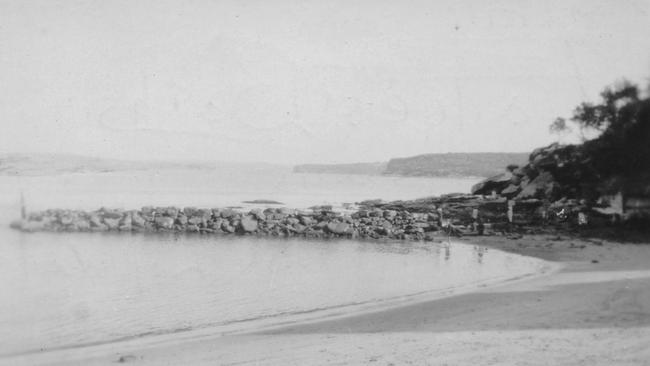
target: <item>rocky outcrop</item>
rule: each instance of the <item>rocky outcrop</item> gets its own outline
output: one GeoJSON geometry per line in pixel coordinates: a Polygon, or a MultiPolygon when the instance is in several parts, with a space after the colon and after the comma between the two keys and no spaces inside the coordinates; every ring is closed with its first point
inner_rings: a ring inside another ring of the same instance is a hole
{"type": "Polygon", "coordinates": [[[582,198],[579,194],[582,181],[581,171],[578,167],[582,160],[581,151],[573,145],[560,145],[556,143],[543,148],[536,149],[530,154],[528,163],[521,168],[515,167],[511,170],[486,179],[473,186],[471,192],[478,195],[489,195],[493,193],[502,197],[519,200],[532,199],[539,199],[554,202],[564,197],[577,199],[582,198]]]}
{"type": "Polygon", "coordinates": [[[513,174],[510,172],[504,172],[486,179],[472,186],[471,191],[472,194],[484,195],[488,195],[494,192],[500,192],[510,185],[513,177],[513,174]]]}

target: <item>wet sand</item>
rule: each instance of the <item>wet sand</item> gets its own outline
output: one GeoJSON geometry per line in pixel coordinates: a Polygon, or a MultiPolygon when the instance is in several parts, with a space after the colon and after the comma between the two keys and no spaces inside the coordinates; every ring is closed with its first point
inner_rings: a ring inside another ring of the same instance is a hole
{"type": "Polygon", "coordinates": [[[462,241],[541,258],[563,264],[562,269],[549,275],[487,288],[474,292],[382,311],[268,330],[252,334],[190,338],[181,335],[158,342],[138,342],[110,344],[86,349],[73,349],[1,360],[13,364],[45,364],[78,365],[123,363],[145,365],[354,365],[362,364],[379,365],[448,365],[506,364],[529,365],[555,364],[572,365],[650,365],[650,244],[621,244],[613,242],[542,235],[510,239],[502,237],[468,237],[462,241]]]}

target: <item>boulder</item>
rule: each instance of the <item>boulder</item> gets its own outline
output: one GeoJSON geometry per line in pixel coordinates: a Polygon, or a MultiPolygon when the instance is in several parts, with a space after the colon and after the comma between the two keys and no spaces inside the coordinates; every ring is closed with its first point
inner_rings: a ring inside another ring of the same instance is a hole
{"type": "Polygon", "coordinates": [[[174,207],[167,207],[165,210],[165,214],[170,217],[175,218],[178,214],[180,211],[178,208],[174,207]]]}
{"type": "Polygon", "coordinates": [[[288,217],[289,216],[283,213],[268,213],[270,214],[266,214],[266,218],[270,220],[282,220],[288,217]]]}
{"type": "Polygon", "coordinates": [[[151,206],[145,206],[141,208],[140,213],[145,216],[152,216],[154,212],[154,208],[151,206]]]}
{"type": "Polygon", "coordinates": [[[220,211],[220,216],[225,219],[233,217],[237,215],[238,214],[235,210],[231,209],[225,209],[220,211]]]}
{"type": "Polygon", "coordinates": [[[302,224],[306,226],[310,226],[315,221],[309,216],[302,216],[302,214],[299,218],[299,219],[301,223],[302,224]]]}
{"type": "Polygon", "coordinates": [[[109,230],[116,230],[119,228],[119,224],[120,220],[116,218],[107,218],[105,217],[103,221],[103,222],[109,230]]]}
{"type": "Polygon", "coordinates": [[[79,219],[75,221],[75,224],[76,230],[81,231],[89,231],[91,227],[90,223],[88,220],[84,219],[79,219]]]}
{"type": "Polygon", "coordinates": [[[439,216],[438,214],[433,212],[429,212],[428,214],[427,212],[427,221],[430,222],[437,222],[439,220],[439,216]]]}
{"type": "Polygon", "coordinates": [[[201,216],[191,216],[187,221],[189,224],[194,225],[199,225],[203,223],[204,221],[203,217],[201,216]]]}
{"type": "Polygon", "coordinates": [[[286,223],[289,225],[294,225],[300,222],[300,220],[294,217],[290,217],[286,219],[286,223]]]}
{"type": "Polygon", "coordinates": [[[245,232],[249,233],[254,232],[257,230],[258,226],[258,221],[252,216],[248,215],[243,217],[241,221],[239,226],[242,231],[245,232]]]}
{"type": "Polygon", "coordinates": [[[101,212],[103,217],[105,218],[114,219],[118,219],[122,218],[123,214],[123,211],[118,209],[111,209],[101,208],[100,211],[101,212]]]}
{"type": "Polygon", "coordinates": [[[223,221],[221,225],[221,230],[227,233],[233,233],[235,232],[235,228],[233,226],[232,227],[228,221],[223,221]]]}
{"type": "Polygon", "coordinates": [[[91,214],[89,218],[90,223],[91,227],[97,227],[104,226],[100,217],[96,214],[91,214]]]}
{"type": "Polygon", "coordinates": [[[71,225],[74,223],[74,219],[72,216],[68,215],[63,215],[65,216],[60,217],[60,223],[63,225],[71,225]]]}
{"type": "Polygon", "coordinates": [[[346,223],[338,222],[331,222],[326,225],[329,232],[339,235],[347,234],[350,230],[350,225],[346,223]]]}
{"type": "Polygon", "coordinates": [[[158,228],[167,229],[172,229],[174,224],[174,219],[170,217],[160,216],[162,217],[156,217],[155,219],[155,223],[158,228]]]}
{"type": "Polygon", "coordinates": [[[253,216],[258,220],[260,221],[264,221],[266,220],[266,216],[262,211],[261,209],[253,209],[248,213],[253,216]]]}
{"type": "Polygon", "coordinates": [[[297,212],[296,211],[295,209],[291,209],[284,207],[280,208],[278,208],[276,212],[280,214],[287,215],[287,216],[292,215],[293,215],[297,212]]]}
{"type": "Polygon", "coordinates": [[[199,209],[195,214],[195,215],[203,217],[205,221],[206,221],[212,218],[213,214],[211,209],[199,209]]]}
{"type": "Polygon", "coordinates": [[[547,194],[552,194],[553,189],[556,185],[554,178],[552,174],[546,171],[542,171],[537,177],[524,186],[520,193],[515,197],[518,199],[543,198],[547,196],[547,194]]]}
{"type": "Polygon", "coordinates": [[[131,218],[131,222],[132,226],[134,226],[138,228],[142,228],[145,226],[146,222],[146,221],[139,213],[135,212],[133,212],[131,218]]]}
{"type": "Polygon", "coordinates": [[[515,184],[511,184],[503,190],[501,191],[501,195],[502,195],[509,198],[516,196],[521,190],[521,186],[515,184]]]}
{"type": "Polygon", "coordinates": [[[307,227],[301,224],[297,223],[292,226],[293,230],[297,233],[303,233],[306,229],[307,227]]]}
{"type": "Polygon", "coordinates": [[[176,223],[179,225],[183,226],[187,225],[188,221],[188,217],[183,214],[179,214],[176,218],[176,223]]]}
{"type": "Polygon", "coordinates": [[[471,191],[472,195],[488,195],[495,191],[499,193],[509,185],[513,177],[512,173],[508,171],[497,175],[486,179],[472,186],[471,191]]]}
{"type": "Polygon", "coordinates": [[[385,210],[383,213],[383,217],[388,220],[392,220],[396,215],[397,217],[397,212],[394,210],[385,210]]]}
{"type": "Polygon", "coordinates": [[[316,228],[323,229],[327,227],[328,226],[328,222],[326,221],[322,221],[318,222],[316,225],[315,224],[316,228]]]}
{"type": "Polygon", "coordinates": [[[368,217],[368,211],[366,210],[359,210],[351,215],[355,218],[363,218],[368,217]]]}

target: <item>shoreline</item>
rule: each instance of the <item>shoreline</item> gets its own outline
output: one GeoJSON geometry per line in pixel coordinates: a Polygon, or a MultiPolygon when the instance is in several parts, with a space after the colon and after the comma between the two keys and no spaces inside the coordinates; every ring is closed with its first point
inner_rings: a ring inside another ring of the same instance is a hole
{"type": "MultiPolygon", "coordinates": [[[[116,362],[132,362],[136,364],[262,364],[266,365],[303,364],[380,364],[425,363],[484,364],[486,356],[494,363],[548,364],[609,364],[613,363],[640,364],[650,359],[650,351],[645,348],[650,339],[650,246],[568,237],[558,240],[547,235],[529,235],[514,239],[499,237],[463,237],[462,243],[479,244],[492,248],[552,261],[562,266],[560,270],[545,276],[495,286],[440,299],[403,305],[399,307],[241,334],[202,338],[177,338],[163,344],[111,344],[95,350],[66,351],[58,363],[46,358],[42,363],[55,364],[112,364],[116,362]]],[[[31,358],[30,364],[38,364],[37,359],[31,358]]]]}
{"type": "MultiPolygon", "coordinates": [[[[208,324],[191,328],[172,329],[153,333],[135,334],[113,339],[102,340],[87,343],[67,344],[55,347],[49,347],[46,351],[35,349],[27,349],[14,352],[0,353],[0,365],[3,359],[11,359],[37,357],[69,352],[77,353],[96,348],[119,346],[131,347],[135,344],[144,347],[151,343],[158,344],[162,342],[176,343],[183,340],[205,338],[210,339],[226,336],[253,334],[299,324],[315,323],[323,321],[344,318],[361,314],[375,313],[410,305],[468,293],[489,287],[524,281],[558,271],[562,266],[543,261],[527,260],[530,269],[518,272],[483,278],[469,283],[437,288],[418,292],[354,303],[344,303],[325,308],[318,308],[290,313],[283,313],[256,318],[238,320],[222,323],[208,324]]],[[[343,239],[352,243],[394,244],[424,246],[430,246],[433,244],[412,242],[403,242],[396,240],[343,239]]],[[[342,240],[327,238],[293,238],[273,238],[282,241],[292,240],[326,242],[330,240],[342,240]]],[[[452,241],[451,246],[453,251],[455,246],[464,246],[456,250],[471,250],[471,245],[460,241],[452,241]]],[[[157,232],[151,233],[143,232],[132,235],[179,235],[167,232],[157,232]]],[[[93,235],[121,235],[115,232],[104,232],[93,235]]],[[[55,234],[66,235],[66,233],[60,232],[55,234]]]]}

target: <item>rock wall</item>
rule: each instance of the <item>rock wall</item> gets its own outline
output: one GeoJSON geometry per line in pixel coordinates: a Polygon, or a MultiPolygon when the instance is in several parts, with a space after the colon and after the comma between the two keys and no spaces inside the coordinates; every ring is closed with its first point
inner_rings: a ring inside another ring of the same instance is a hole
{"type": "Polygon", "coordinates": [[[28,214],[26,218],[12,223],[12,228],[28,232],[44,231],[67,232],[168,232],[322,238],[357,238],[411,240],[433,240],[438,233],[460,235],[477,234],[479,225],[488,234],[550,225],[575,221],[582,207],[576,200],[561,200],[551,205],[537,199],[518,200],[514,208],[513,222],[508,221],[508,200],[503,197],[490,198],[478,195],[454,194],[408,201],[367,201],[359,203],[357,210],[346,212],[334,211],[331,206],[321,206],[306,210],[279,208],[255,209],[248,211],[241,211],[229,208],[159,207],[144,207],[140,210],[102,209],[91,211],[52,209],[28,214]]]}
{"type": "Polygon", "coordinates": [[[297,210],[282,208],[255,209],[245,212],[229,209],[201,209],[190,207],[181,209],[176,207],[145,207],[139,210],[120,210],[103,208],[92,212],[55,209],[30,213],[26,219],[12,223],[13,228],[29,232],[41,231],[88,232],[117,231],[122,232],[180,232],[214,234],[246,234],[280,236],[324,237],[379,238],[414,240],[431,239],[431,233],[439,230],[438,215],[434,212],[426,214],[375,208],[361,209],[351,214],[333,211],[327,207],[322,207],[311,210],[297,210]]]}

